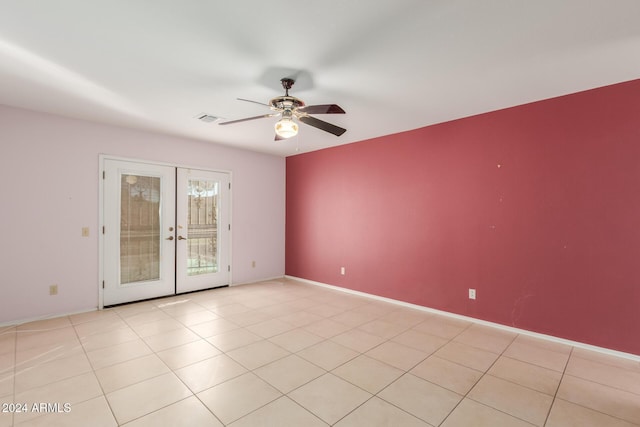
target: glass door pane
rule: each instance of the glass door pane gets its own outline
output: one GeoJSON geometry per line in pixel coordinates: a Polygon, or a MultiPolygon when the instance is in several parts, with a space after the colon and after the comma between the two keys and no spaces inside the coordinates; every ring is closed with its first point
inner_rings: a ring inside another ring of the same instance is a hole
{"type": "Polygon", "coordinates": [[[187,274],[191,276],[214,273],[218,271],[219,266],[217,241],[218,227],[219,181],[196,179],[188,179],[187,245],[188,250],[187,261],[187,274]]]}
{"type": "Polygon", "coordinates": [[[160,275],[160,189],[161,181],[159,177],[144,176],[129,174],[121,174],[120,255],[120,271],[121,275],[120,284],[123,285],[131,283],[158,279],[160,275]]]}

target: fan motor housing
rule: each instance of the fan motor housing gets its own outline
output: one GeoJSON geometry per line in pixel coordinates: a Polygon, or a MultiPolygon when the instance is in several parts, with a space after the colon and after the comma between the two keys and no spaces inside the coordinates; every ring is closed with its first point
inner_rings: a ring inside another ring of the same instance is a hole
{"type": "Polygon", "coordinates": [[[293,110],[305,106],[305,103],[301,100],[295,97],[287,96],[280,96],[282,97],[277,97],[270,100],[270,106],[274,111],[293,110]]]}

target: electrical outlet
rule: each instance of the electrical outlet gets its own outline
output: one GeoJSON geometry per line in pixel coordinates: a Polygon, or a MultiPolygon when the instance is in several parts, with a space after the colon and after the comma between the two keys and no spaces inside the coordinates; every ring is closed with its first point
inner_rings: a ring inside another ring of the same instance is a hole
{"type": "Polygon", "coordinates": [[[341,267],[340,272],[340,274],[344,276],[346,274],[345,269],[345,267],[341,267]]]}
{"type": "Polygon", "coordinates": [[[50,285],[49,290],[49,294],[53,296],[58,294],[58,285],[54,284],[55,285],[50,285]]]}
{"type": "Polygon", "coordinates": [[[82,237],[89,237],[90,231],[89,227],[82,227],[82,237]]]}
{"type": "Polygon", "coordinates": [[[476,290],[470,288],[468,292],[469,292],[469,299],[475,300],[476,298],[476,290]]]}

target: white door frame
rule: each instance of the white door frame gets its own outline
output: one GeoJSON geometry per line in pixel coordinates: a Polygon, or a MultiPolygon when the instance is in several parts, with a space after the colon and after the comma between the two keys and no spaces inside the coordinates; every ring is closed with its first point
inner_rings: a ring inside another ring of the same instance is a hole
{"type": "MultiPolygon", "coordinates": [[[[229,175],[229,183],[233,182],[233,176],[231,171],[222,169],[216,169],[199,166],[184,165],[165,162],[161,162],[145,159],[131,158],[105,154],[99,154],[99,186],[98,209],[99,216],[98,221],[98,242],[99,246],[98,275],[98,309],[104,309],[104,292],[103,288],[104,278],[104,267],[105,245],[103,230],[105,220],[104,209],[104,183],[105,160],[126,161],[136,163],[143,163],[159,166],[168,166],[178,168],[194,169],[214,172],[225,173],[229,175]]],[[[229,265],[233,266],[232,234],[233,227],[230,228],[228,242],[228,259],[229,265]]],[[[229,195],[229,205],[228,210],[230,223],[232,221],[233,216],[232,207],[232,193],[230,190],[229,195]]],[[[233,269],[231,268],[229,272],[229,286],[232,286],[233,280],[233,269]]]]}

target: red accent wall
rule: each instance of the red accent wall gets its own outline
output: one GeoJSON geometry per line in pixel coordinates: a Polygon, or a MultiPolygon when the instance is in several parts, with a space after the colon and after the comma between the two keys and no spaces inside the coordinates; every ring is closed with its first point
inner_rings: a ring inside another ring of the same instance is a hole
{"type": "Polygon", "coordinates": [[[640,79],[405,132],[286,158],[286,274],[528,330],[640,355],[640,79]],[[468,300],[468,287],[477,289],[477,301],[468,300]],[[339,275],[343,265],[347,275],[339,275]]]}

